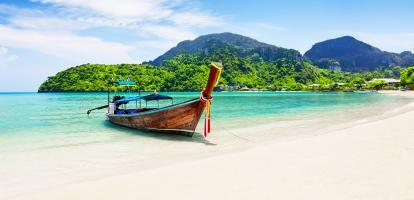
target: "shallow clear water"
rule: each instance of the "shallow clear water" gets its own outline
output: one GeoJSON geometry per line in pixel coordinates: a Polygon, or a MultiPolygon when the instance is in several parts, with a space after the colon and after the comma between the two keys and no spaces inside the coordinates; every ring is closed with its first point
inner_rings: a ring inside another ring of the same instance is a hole
{"type": "MultiPolygon", "coordinates": [[[[108,130],[108,125],[105,121],[105,115],[106,109],[95,111],[88,117],[85,113],[89,109],[105,104],[108,96],[104,93],[0,93],[0,103],[1,107],[0,116],[0,134],[57,134],[75,134],[78,132],[95,132],[104,130],[108,130]]],[[[345,93],[325,93],[303,92],[224,92],[214,94],[212,113],[214,119],[223,121],[244,118],[251,118],[267,116],[278,116],[291,113],[297,113],[313,111],[334,110],[346,109],[382,103],[395,103],[407,101],[406,99],[394,96],[390,96],[377,94],[345,93]]],[[[178,102],[198,97],[199,93],[165,93],[174,97],[174,101],[178,102]]],[[[161,106],[170,104],[169,100],[161,102],[161,106]]],[[[116,127],[111,126],[110,129],[116,132],[116,127]]],[[[131,102],[131,106],[134,107],[135,103],[131,102]]],[[[156,106],[155,102],[151,105],[156,106]]]]}
{"type": "MultiPolygon", "coordinates": [[[[393,109],[411,103],[411,99],[391,95],[350,93],[285,92],[223,92],[214,94],[212,113],[213,121],[212,125],[213,131],[207,141],[198,133],[193,138],[145,132],[116,126],[109,123],[105,118],[105,109],[93,112],[88,118],[86,110],[105,104],[108,96],[104,93],[0,93],[0,186],[11,194],[35,188],[43,188],[56,184],[61,184],[134,171],[182,160],[189,157],[201,157],[215,151],[219,152],[227,148],[235,148],[255,142],[272,139],[278,135],[311,134],[316,130],[335,124],[361,120],[374,116],[380,116],[393,109]]],[[[199,93],[166,93],[174,97],[174,103],[198,97],[199,93]]],[[[166,101],[160,105],[168,105],[171,101],[166,101]]],[[[202,122],[197,129],[201,133],[202,122]]]]}

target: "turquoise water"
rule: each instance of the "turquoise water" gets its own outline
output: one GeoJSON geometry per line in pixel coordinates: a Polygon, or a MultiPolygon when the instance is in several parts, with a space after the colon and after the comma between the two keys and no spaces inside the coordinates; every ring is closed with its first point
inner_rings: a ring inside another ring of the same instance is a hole
{"type": "MultiPolygon", "coordinates": [[[[242,148],[264,141],[295,135],[300,136],[317,132],[326,127],[358,120],[363,120],[372,116],[380,116],[389,111],[409,104],[412,99],[395,96],[378,94],[289,92],[223,92],[214,94],[212,113],[212,132],[206,140],[199,134],[195,134],[192,138],[181,136],[146,132],[125,128],[110,124],[105,118],[105,109],[94,112],[88,117],[85,112],[89,109],[106,104],[107,97],[105,93],[56,93],[52,94],[24,93],[0,93],[0,189],[0,198],[62,184],[66,184],[128,173],[178,162],[190,158],[197,158],[237,148],[242,148]]],[[[198,97],[200,93],[167,93],[175,98],[175,103],[198,97]]],[[[196,130],[202,132],[202,122],[196,130]]],[[[171,102],[167,101],[163,105],[167,105],[171,102]]]]}
{"type": "MultiPolygon", "coordinates": [[[[0,134],[22,134],[29,133],[34,134],[38,133],[45,134],[62,133],[72,134],[79,132],[93,132],[108,129],[108,124],[105,119],[105,109],[94,111],[89,117],[85,114],[88,109],[105,105],[108,96],[104,93],[0,93],[0,103],[1,107],[0,118],[0,134]]],[[[213,119],[222,121],[265,116],[278,116],[292,113],[299,114],[303,112],[320,111],[333,109],[336,110],[359,107],[369,106],[374,104],[404,102],[406,99],[394,96],[382,95],[373,93],[369,94],[353,93],[325,93],[303,92],[223,92],[214,94],[212,113],[213,119]]],[[[178,102],[198,97],[199,93],[185,92],[187,93],[164,93],[174,97],[174,101],[178,102]]],[[[170,104],[170,101],[163,101],[160,106],[170,104]]],[[[117,130],[112,125],[111,130],[117,130]]],[[[135,103],[131,103],[131,106],[135,106],[135,103]]]]}

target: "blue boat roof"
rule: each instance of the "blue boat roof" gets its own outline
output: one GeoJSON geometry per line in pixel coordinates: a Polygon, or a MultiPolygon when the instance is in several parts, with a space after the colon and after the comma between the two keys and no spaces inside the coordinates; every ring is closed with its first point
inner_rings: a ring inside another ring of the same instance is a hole
{"type": "Polygon", "coordinates": [[[129,97],[120,99],[115,101],[115,103],[119,103],[133,101],[139,100],[142,96],[137,96],[135,97],[129,97]]]}
{"type": "Polygon", "coordinates": [[[172,97],[165,95],[154,94],[150,94],[150,95],[143,96],[141,99],[148,101],[158,100],[167,99],[173,99],[172,97]]]}

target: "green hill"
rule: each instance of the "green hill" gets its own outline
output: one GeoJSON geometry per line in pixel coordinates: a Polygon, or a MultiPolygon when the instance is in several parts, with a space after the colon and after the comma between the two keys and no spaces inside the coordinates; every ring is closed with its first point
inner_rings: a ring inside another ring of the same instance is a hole
{"type": "Polygon", "coordinates": [[[260,42],[254,39],[241,35],[230,33],[220,33],[216,34],[210,34],[201,36],[193,40],[183,41],[177,44],[177,46],[172,48],[164,54],[158,57],[154,60],[146,63],[152,65],[159,66],[163,64],[163,62],[183,54],[188,55],[207,56],[217,50],[223,49],[231,46],[236,53],[237,51],[237,56],[241,58],[248,57],[256,54],[261,57],[265,61],[276,61],[282,58],[287,58],[298,61],[303,59],[301,55],[297,50],[283,48],[260,42]]]}
{"type": "MultiPolygon", "coordinates": [[[[117,65],[87,64],[67,69],[46,80],[39,88],[38,92],[79,92],[106,91],[110,80],[130,79],[138,82],[140,90],[179,91],[198,91],[203,88],[206,81],[210,62],[222,61],[224,69],[219,84],[222,88],[233,89],[239,89],[243,87],[254,88],[264,90],[314,90],[349,89],[353,87],[352,81],[357,78],[369,79],[383,77],[399,77],[399,70],[376,71],[365,73],[336,72],[323,69],[313,66],[310,62],[303,59],[299,52],[262,43],[252,39],[234,34],[225,33],[203,36],[198,38],[216,38],[211,40],[198,39],[194,41],[207,41],[208,53],[178,53],[174,50],[175,54],[164,53],[161,64],[152,62],[145,64],[121,64],[117,65]],[[337,82],[349,84],[338,86],[337,82]],[[225,43],[221,37],[227,38],[225,43]]],[[[113,90],[126,90],[121,87],[111,86],[113,90]]]]}

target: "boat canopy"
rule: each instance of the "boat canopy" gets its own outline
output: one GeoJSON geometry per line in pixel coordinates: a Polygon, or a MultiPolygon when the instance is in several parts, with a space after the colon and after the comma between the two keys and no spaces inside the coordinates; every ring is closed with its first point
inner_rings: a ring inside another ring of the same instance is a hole
{"type": "Polygon", "coordinates": [[[171,97],[166,95],[154,94],[149,94],[151,95],[147,95],[140,98],[146,101],[160,100],[167,99],[174,99],[171,97]]]}
{"type": "Polygon", "coordinates": [[[132,101],[143,100],[148,101],[161,100],[166,99],[170,99],[172,100],[173,98],[169,96],[165,95],[153,94],[149,94],[151,95],[141,96],[129,97],[120,99],[115,101],[115,103],[122,103],[132,101]]]}
{"type": "Polygon", "coordinates": [[[141,96],[136,96],[134,97],[129,97],[120,99],[115,101],[115,103],[122,103],[131,101],[135,101],[140,99],[143,97],[141,96]]]}

